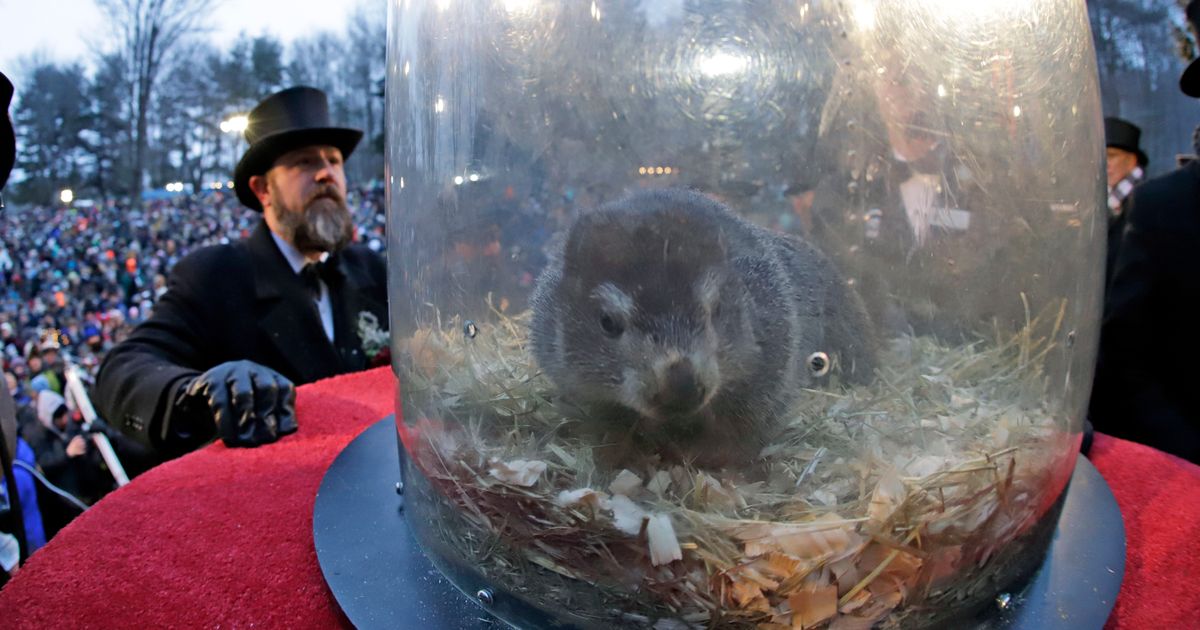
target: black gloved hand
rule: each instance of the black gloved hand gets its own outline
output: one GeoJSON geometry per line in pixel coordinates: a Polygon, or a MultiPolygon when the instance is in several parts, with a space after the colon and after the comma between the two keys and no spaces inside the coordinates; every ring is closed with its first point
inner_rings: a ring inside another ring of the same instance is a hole
{"type": "Polygon", "coordinates": [[[217,434],[228,447],[252,447],[273,442],[297,430],[294,408],[295,400],[295,388],[290,380],[268,367],[246,360],[220,363],[189,382],[179,391],[176,406],[187,415],[207,415],[215,422],[217,434]]]}

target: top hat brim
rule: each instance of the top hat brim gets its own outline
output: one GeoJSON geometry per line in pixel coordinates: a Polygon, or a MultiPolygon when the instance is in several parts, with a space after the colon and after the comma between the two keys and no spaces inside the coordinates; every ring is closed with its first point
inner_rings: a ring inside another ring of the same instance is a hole
{"type": "Polygon", "coordinates": [[[249,185],[249,181],[252,176],[265,174],[280,156],[290,151],[304,147],[318,145],[326,145],[336,147],[341,151],[343,159],[348,159],[364,135],[361,130],[336,127],[320,127],[284,131],[261,138],[249,147],[236,166],[234,174],[235,191],[239,200],[249,208],[260,212],[264,209],[249,185]]]}
{"type": "Polygon", "coordinates": [[[1189,97],[1200,98],[1200,58],[1190,63],[1181,76],[1180,81],[1180,90],[1189,97]]]}
{"type": "Polygon", "coordinates": [[[9,114],[8,109],[14,93],[13,85],[6,76],[0,73],[0,189],[3,188],[14,165],[16,148],[15,143],[15,134],[9,114]]]}
{"type": "Polygon", "coordinates": [[[0,112],[0,190],[6,184],[15,162],[15,134],[6,110],[0,112]]]}

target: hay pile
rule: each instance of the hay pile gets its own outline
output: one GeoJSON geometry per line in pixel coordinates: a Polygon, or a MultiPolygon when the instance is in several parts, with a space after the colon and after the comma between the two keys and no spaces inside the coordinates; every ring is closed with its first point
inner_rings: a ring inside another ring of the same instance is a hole
{"type": "Polygon", "coordinates": [[[743,470],[705,470],[648,456],[637,469],[609,470],[597,464],[591,444],[576,436],[581,413],[555,401],[553,387],[539,372],[527,346],[528,313],[513,318],[496,311],[494,323],[441,321],[404,341],[401,380],[406,406],[405,443],[440,504],[439,543],[495,582],[522,593],[546,609],[575,611],[578,620],[651,627],[862,628],[910,624],[921,612],[994,597],[997,577],[1012,572],[1010,559],[1043,552],[999,553],[1041,519],[1064,488],[1076,443],[1059,411],[1047,407],[1042,366],[1063,321],[1060,308],[1047,336],[1035,337],[1036,319],[1017,336],[951,348],[924,337],[894,339],[872,384],[849,389],[812,390],[795,408],[784,433],[743,470]]]}

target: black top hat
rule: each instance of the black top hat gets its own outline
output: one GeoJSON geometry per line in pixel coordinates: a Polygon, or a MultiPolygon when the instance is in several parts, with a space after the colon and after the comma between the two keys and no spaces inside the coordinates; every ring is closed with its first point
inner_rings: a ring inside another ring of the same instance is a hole
{"type": "Polygon", "coordinates": [[[1106,117],[1104,120],[1105,128],[1106,146],[1121,149],[1137,155],[1138,165],[1144,167],[1148,164],[1148,157],[1139,147],[1141,131],[1139,127],[1125,120],[1114,117],[1106,117]]]}
{"type": "MultiPolygon", "coordinates": [[[[1190,63],[1181,76],[1180,81],[1180,89],[1188,96],[1200,98],[1200,59],[1196,59],[1190,63]]],[[[1193,33],[1200,37],[1200,0],[1191,0],[1185,10],[1187,19],[1192,28],[1193,33]]]]}
{"type": "Polygon", "coordinates": [[[262,175],[271,168],[278,157],[292,150],[313,145],[329,145],[338,148],[345,159],[349,157],[364,134],[361,130],[331,126],[326,94],[316,88],[300,86],[286,89],[269,96],[258,104],[249,114],[245,137],[249,145],[234,171],[235,190],[240,201],[248,207],[261,212],[263,207],[249,186],[249,179],[255,175],[262,175]]]}
{"type": "Polygon", "coordinates": [[[14,93],[14,86],[4,74],[0,72],[0,190],[4,187],[15,161],[15,136],[11,121],[8,114],[8,108],[14,93]]]}

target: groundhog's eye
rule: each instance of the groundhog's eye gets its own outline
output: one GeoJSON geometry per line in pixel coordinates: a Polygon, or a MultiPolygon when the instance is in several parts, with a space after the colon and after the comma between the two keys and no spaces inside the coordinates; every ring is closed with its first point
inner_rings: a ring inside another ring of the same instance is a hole
{"type": "Polygon", "coordinates": [[[624,331],[624,326],[622,322],[615,318],[607,314],[602,314],[600,318],[600,324],[604,332],[609,336],[615,338],[620,336],[624,331]]]}

